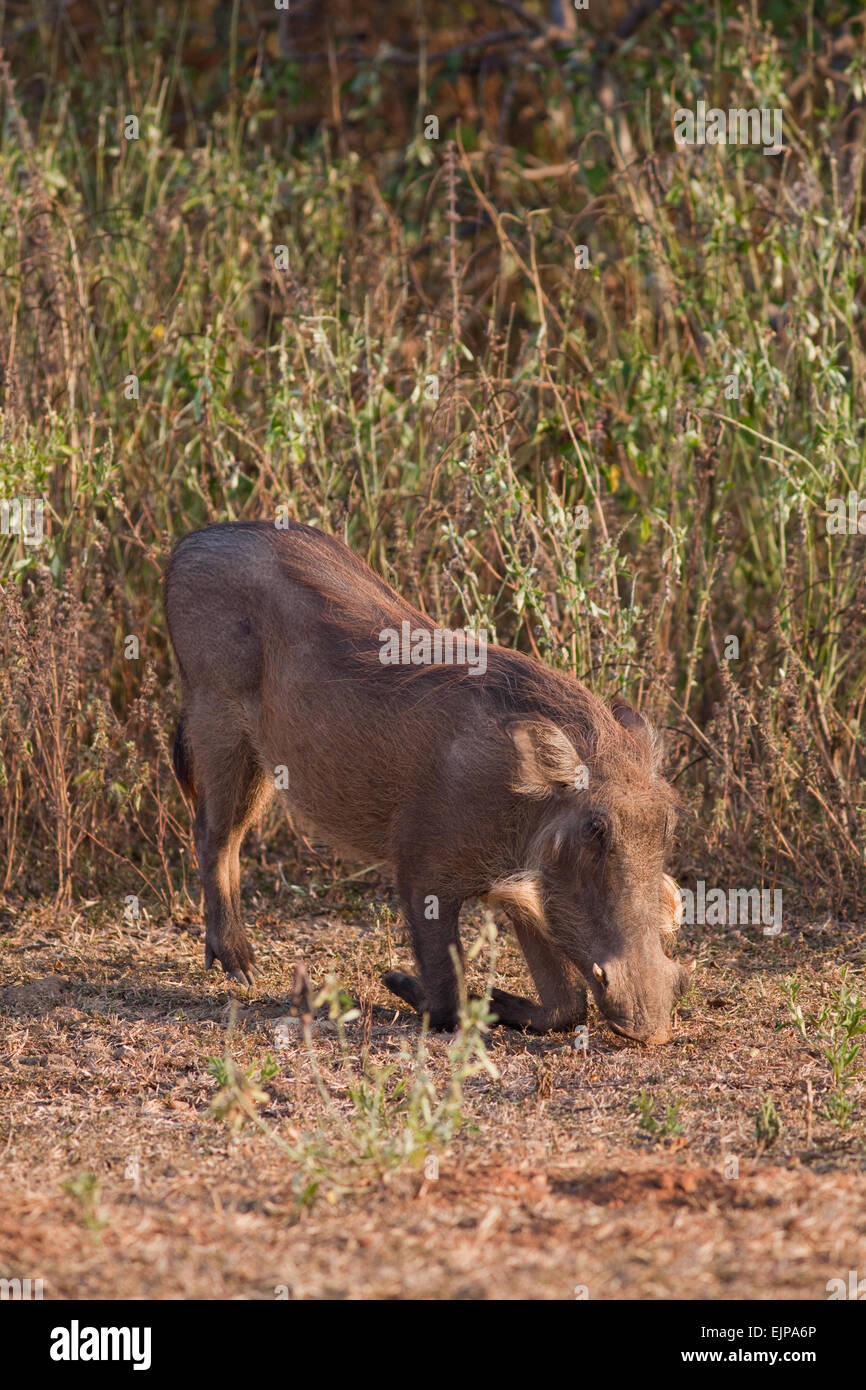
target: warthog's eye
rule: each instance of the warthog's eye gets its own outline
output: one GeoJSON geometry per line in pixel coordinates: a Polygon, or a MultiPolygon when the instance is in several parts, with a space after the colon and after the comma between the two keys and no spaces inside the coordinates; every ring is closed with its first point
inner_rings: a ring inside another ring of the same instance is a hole
{"type": "Polygon", "coordinates": [[[609,823],[606,817],[600,813],[593,813],[584,824],[584,835],[587,840],[591,840],[603,845],[607,841],[609,834],[609,823]]]}

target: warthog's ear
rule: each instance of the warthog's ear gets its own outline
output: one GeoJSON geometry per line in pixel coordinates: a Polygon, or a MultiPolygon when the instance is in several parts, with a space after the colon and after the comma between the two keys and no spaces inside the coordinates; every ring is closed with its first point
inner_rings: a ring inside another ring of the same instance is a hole
{"type": "Polygon", "coordinates": [[[518,753],[518,777],[512,785],[514,790],[536,797],[546,796],[558,788],[576,788],[582,765],[576,750],[568,738],[553,722],[546,719],[510,721],[506,728],[518,753]]]}
{"type": "Polygon", "coordinates": [[[634,735],[642,737],[651,742],[652,738],[652,732],[649,726],[642,716],[627,703],[616,697],[611,703],[611,711],[615,719],[625,728],[634,735]]]}

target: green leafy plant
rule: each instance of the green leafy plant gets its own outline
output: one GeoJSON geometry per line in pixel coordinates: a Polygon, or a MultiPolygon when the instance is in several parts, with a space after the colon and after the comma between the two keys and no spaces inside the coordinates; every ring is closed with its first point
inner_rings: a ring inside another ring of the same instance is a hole
{"type": "Polygon", "coordinates": [[[227,1041],[227,1049],[224,1058],[211,1057],[208,1061],[208,1071],[217,1081],[219,1088],[211,1103],[211,1110],[215,1117],[227,1123],[233,1135],[247,1122],[258,1120],[257,1108],[269,1102],[270,1097],[263,1087],[264,1082],[276,1074],[278,1067],[270,1055],[259,1069],[253,1066],[244,1071],[239,1069],[230,1054],[227,1041]]]}
{"type": "Polygon", "coordinates": [[[866,1034],[866,1005],[860,992],[849,980],[848,966],[840,969],[840,980],[837,990],[807,1017],[799,1000],[802,984],[794,978],[785,981],[781,987],[791,1021],[804,1042],[829,1064],[831,1082],[825,1108],[825,1115],[843,1127],[849,1124],[856,1101],[850,1091],[863,1070],[859,1059],[862,1035],[866,1034]]]}
{"type": "Polygon", "coordinates": [[[679,1137],[684,1133],[680,1115],[680,1103],[675,1101],[666,1102],[661,1117],[657,1114],[659,1103],[647,1090],[643,1089],[630,1103],[629,1109],[639,1115],[639,1128],[652,1138],[658,1140],[679,1137]]]}
{"type": "Polygon", "coordinates": [[[98,1179],[92,1171],[86,1171],[66,1180],[63,1184],[63,1189],[77,1204],[84,1227],[96,1233],[103,1229],[108,1222],[100,1215],[98,1204],[98,1179]]]}
{"type": "Polygon", "coordinates": [[[771,1097],[764,1097],[755,1116],[755,1125],[756,1137],[759,1147],[763,1149],[771,1147],[779,1137],[782,1131],[782,1123],[774,1102],[771,1097]]]}

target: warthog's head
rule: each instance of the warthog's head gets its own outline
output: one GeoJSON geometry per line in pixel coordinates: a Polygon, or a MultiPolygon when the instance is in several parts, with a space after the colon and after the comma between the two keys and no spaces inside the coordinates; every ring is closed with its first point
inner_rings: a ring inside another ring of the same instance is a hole
{"type": "Polygon", "coordinates": [[[600,729],[595,726],[585,764],[571,739],[551,720],[536,718],[514,720],[508,729],[518,754],[518,774],[513,788],[526,796],[528,835],[525,868],[513,881],[519,911],[549,943],[581,972],[606,1020],[619,1035],[645,1043],[660,1043],[669,1037],[673,1007],[690,984],[691,972],[665,955],[664,941],[678,924],[680,900],[676,884],[664,871],[664,859],[675,825],[675,795],[657,771],[653,735],[643,719],[627,706],[604,710],[600,729]]]}
{"type": "Polygon", "coordinates": [[[628,951],[601,964],[595,960],[592,969],[592,989],[598,1004],[614,1031],[628,1038],[647,1043],[665,1042],[670,1035],[670,1019],[674,1006],[690,985],[695,964],[685,967],[670,959],[661,948],[679,924],[681,909],[679,889],[671,877],[663,873],[660,886],[660,905],[657,940],[651,939],[642,956],[628,951]]]}

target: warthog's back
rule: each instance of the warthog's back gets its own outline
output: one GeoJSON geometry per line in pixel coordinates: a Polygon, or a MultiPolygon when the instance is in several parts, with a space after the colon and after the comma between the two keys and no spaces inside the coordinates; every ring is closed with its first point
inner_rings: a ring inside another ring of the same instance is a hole
{"type": "Polygon", "coordinates": [[[295,522],[283,531],[263,522],[221,524],[194,533],[180,542],[171,559],[166,578],[166,610],[172,638],[184,678],[194,683],[204,677],[227,694],[246,694],[260,687],[270,658],[274,680],[323,680],[335,665],[344,664],[348,655],[345,638],[352,633],[368,641],[396,609],[412,612],[359,558],[334,538],[295,522]],[[334,619],[347,629],[340,632],[334,619]]]}
{"type": "Polygon", "coordinates": [[[396,606],[412,612],[363,562],[338,540],[296,522],[283,531],[266,522],[219,524],[191,534],[179,543],[171,558],[166,577],[166,608],[172,638],[182,664],[204,662],[217,676],[221,673],[214,657],[228,655],[220,636],[230,639],[229,646],[254,632],[266,641],[277,636],[269,624],[289,622],[294,630],[309,626],[329,606],[370,632],[396,606]]]}
{"type": "Polygon", "coordinates": [[[427,622],[338,540],[296,523],[281,531],[268,523],[236,523],[213,526],[183,539],[172,556],[166,578],[166,612],[184,687],[184,703],[190,720],[211,729],[216,743],[230,742],[234,731],[245,739],[261,766],[274,776],[285,766],[290,804],[344,847],[389,858],[395,806],[406,807],[412,785],[425,778],[436,736],[429,722],[410,716],[416,702],[402,693],[377,660],[380,629],[402,621],[427,622]]]}

